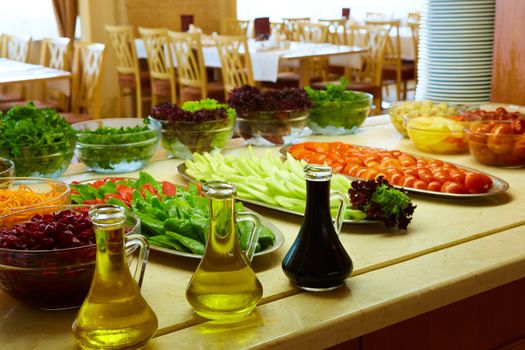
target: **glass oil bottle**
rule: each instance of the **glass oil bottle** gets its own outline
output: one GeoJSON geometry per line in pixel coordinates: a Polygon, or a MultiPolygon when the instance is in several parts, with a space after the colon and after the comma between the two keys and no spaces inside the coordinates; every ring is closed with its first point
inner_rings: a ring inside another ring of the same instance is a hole
{"type": "MultiPolygon", "coordinates": [[[[127,235],[125,239],[124,224],[126,217],[125,209],[118,206],[106,205],[94,206],[90,211],[90,215],[95,228],[97,247],[95,272],[89,293],[81,307],[72,328],[75,339],[82,349],[138,349],[143,348],[156,331],[158,326],[158,322],[156,316],[141,294],[139,286],[131,274],[128,266],[125,245],[139,245],[139,266],[145,266],[147,261],[148,245],[146,240],[140,235],[127,235]]],[[[142,269],[140,279],[142,281],[144,269],[142,269]]]]}
{"type": "Polygon", "coordinates": [[[336,191],[330,192],[330,182],[332,174],[332,170],[329,166],[308,164],[304,168],[307,190],[307,203],[303,223],[295,240],[282,262],[282,269],[291,282],[299,288],[310,291],[324,291],[334,289],[342,285],[353,270],[353,263],[339,239],[338,235],[342,226],[347,200],[344,194],[336,191]],[[330,197],[336,197],[340,202],[334,225],[330,211],[330,197]]]}
{"type": "Polygon", "coordinates": [[[193,307],[198,315],[213,320],[233,320],[247,316],[253,311],[262,296],[262,286],[251,267],[250,262],[253,256],[260,231],[260,222],[258,216],[252,213],[235,213],[235,186],[229,183],[217,181],[205,183],[203,189],[209,201],[210,230],[206,247],[203,257],[186,290],[186,298],[193,307]],[[251,221],[254,225],[248,244],[246,253],[241,251],[238,236],[236,230],[236,222],[243,220],[251,221]]]}

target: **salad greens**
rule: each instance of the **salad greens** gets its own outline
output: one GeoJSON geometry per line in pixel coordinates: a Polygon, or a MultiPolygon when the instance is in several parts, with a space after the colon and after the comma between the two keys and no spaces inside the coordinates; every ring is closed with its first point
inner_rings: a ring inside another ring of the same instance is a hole
{"type": "MultiPolygon", "coordinates": [[[[157,246],[202,255],[204,251],[209,229],[209,216],[208,199],[202,196],[198,185],[191,183],[187,189],[166,181],[158,182],[150,174],[140,171],[138,179],[110,178],[95,181],[91,184],[72,183],[72,202],[80,204],[90,204],[105,203],[124,206],[133,210],[141,220],[143,231],[150,243],[157,246]]],[[[267,249],[275,243],[275,236],[268,227],[262,225],[259,239],[256,248],[256,252],[267,249]]],[[[237,231],[242,249],[246,249],[247,242],[252,228],[250,224],[245,222],[240,222],[237,226],[237,231]]],[[[242,203],[236,203],[236,211],[245,211],[242,203]]]]}
{"type": "Polygon", "coordinates": [[[315,90],[309,87],[304,87],[307,93],[309,98],[312,102],[312,107],[310,111],[309,126],[314,132],[324,134],[340,134],[351,133],[362,124],[370,112],[371,100],[371,95],[361,92],[346,90],[348,82],[344,77],[340,79],[339,84],[327,84],[326,90],[315,90]]]}
{"type": "Polygon", "coordinates": [[[410,222],[415,208],[407,194],[403,190],[399,190],[390,185],[381,175],[376,180],[358,180],[352,181],[351,187],[348,191],[352,208],[361,210],[366,213],[368,218],[382,221],[387,228],[396,226],[400,229],[405,230],[410,222]]]}
{"type": "Polygon", "coordinates": [[[127,172],[136,170],[151,158],[155,151],[158,144],[158,139],[160,132],[160,125],[156,122],[149,119],[143,119],[143,124],[130,127],[103,127],[92,130],[86,129],[77,131],[78,141],[77,147],[79,151],[79,159],[92,169],[98,172],[127,172]]]}
{"type": "Polygon", "coordinates": [[[0,112],[0,156],[14,160],[17,176],[45,176],[59,177],[67,167],[73,155],[76,139],[75,131],[53,108],[39,109],[31,102],[25,105],[13,107],[5,114],[0,112]]]}
{"type": "Polygon", "coordinates": [[[205,99],[198,101],[188,101],[183,104],[182,108],[169,103],[165,103],[155,106],[150,113],[151,117],[161,122],[163,130],[161,144],[170,154],[178,158],[186,159],[190,159],[193,152],[204,152],[222,149],[231,138],[233,134],[233,129],[236,119],[236,114],[235,110],[213,99],[205,99]]]}
{"type": "MultiPolygon", "coordinates": [[[[240,198],[262,202],[266,204],[283,208],[300,213],[304,213],[306,202],[306,185],[303,168],[307,163],[295,159],[289,154],[284,162],[269,150],[262,156],[256,156],[251,147],[248,152],[244,152],[237,156],[229,155],[225,156],[219,153],[211,154],[194,154],[194,160],[185,162],[187,174],[200,181],[222,180],[234,183],[237,187],[237,192],[240,198]]],[[[333,174],[330,188],[346,193],[352,181],[341,175],[333,174]]],[[[345,219],[361,220],[366,218],[366,214],[359,210],[347,209],[345,219]]],[[[333,213],[337,209],[333,208],[333,213]]]]}

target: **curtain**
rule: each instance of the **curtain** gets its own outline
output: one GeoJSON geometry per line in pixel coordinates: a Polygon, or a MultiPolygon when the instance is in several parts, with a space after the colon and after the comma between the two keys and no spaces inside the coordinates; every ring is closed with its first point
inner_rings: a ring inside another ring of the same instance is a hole
{"type": "Polygon", "coordinates": [[[62,36],[67,37],[74,40],[75,29],[76,25],[76,20],[78,13],[78,0],[52,0],[59,33],[62,36]]]}

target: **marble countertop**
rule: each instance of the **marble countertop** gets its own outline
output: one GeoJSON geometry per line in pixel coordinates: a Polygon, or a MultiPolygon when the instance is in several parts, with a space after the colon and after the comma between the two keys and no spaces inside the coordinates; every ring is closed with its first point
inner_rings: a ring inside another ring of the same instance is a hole
{"type": "MultiPolygon", "coordinates": [[[[185,298],[185,288],[197,264],[196,260],[153,251],[150,256],[142,293],[158,315],[159,331],[148,348],[155,349],[170,349],[175,344],[182,348],[260,348],[269,346],[278,348],[321,347],[330,346],[525,276],[525,256],[523,252],[525,215],[525,186],[522,169],[507,169],[488,167],[478,164],[469,154],[444,156],[426,155],[484,171],[506,180],[511,185],[507,192],[496,196],[473,199],[456,199],[417,194],[410,196],[417,207],[407,233],[387,230],[380,225],[344,225],[340,238],[354,262],[354,272],[344,288],[320,294],[302,292],[291,286],[280,268],[281,261],[293,241],[301,223],[301,217],[258,207],[251,207],[281,229],[285,236],[285,245],[274,253],[254,258],[253,266],[264,288],[263,300],[252,315],[233,328],[216,325],[195,316],[185,298]]],[[[19,349],[43,348],[50,349],[75,348],[70,328],[77,310],[51,312],[29,309],[0,292],[0,348],[19,349]]],[[[395,131],[386,116],[369,118],[357,134],[335,137],[312,136],[307,139],[345,142],[400,150],[421,154],[395,131]]],[[[160,153],[145,169],[158,179],[184,183],[176,169],[181,160],[169,159],[160,153]]],[[[96,177],[80,164],[73,164],[64,178],[79,180],[96,177]]],[[[235,153],[245,149],[233,141],[226,153],[235,153]]],[[[255,148],[255,152],[265,152],[268,148],[255,148]]],[[[278,148],[269,148],[274,153],[278,148]]]]}

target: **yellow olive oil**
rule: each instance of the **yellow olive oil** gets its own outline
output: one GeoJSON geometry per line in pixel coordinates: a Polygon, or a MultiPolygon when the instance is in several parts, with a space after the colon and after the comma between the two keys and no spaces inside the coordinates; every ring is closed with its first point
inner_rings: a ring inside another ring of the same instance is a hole
{"type": "Polygon", "coordinates": [[[110,215],[106,212],[102,219],[97,220],[93,217],[97,242],[96,269],[89,293],[83,304],[73,325],[73,333],[78,344],[85,349],[138,349],[143,348],[156,331],[158,326],[157,317],[141,295],[139,287],[129,270],[125,251],[123,222],[113,216],[119,213],[110,213],[110,215]]]}
{"type": "Polygon", "coordinates": [[[236,222],[234,212],[234,200],[235,186],[225,183],[209,183],[203,187],[210,201],[210,231],[204,255],[188,286],[186,293],[187,300],[194,307],[196,314],[209,319],[220,320],[241,318],[250,314],[262,297],[262,287],[250,265],[249,258],[240,249],[239,241],[236,231],[236,222]]]}

